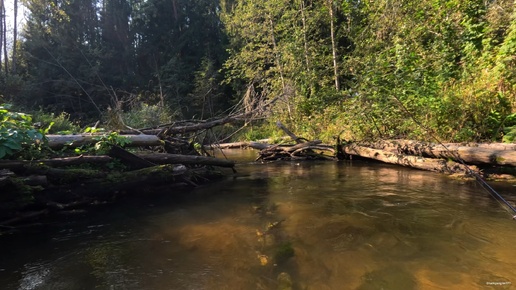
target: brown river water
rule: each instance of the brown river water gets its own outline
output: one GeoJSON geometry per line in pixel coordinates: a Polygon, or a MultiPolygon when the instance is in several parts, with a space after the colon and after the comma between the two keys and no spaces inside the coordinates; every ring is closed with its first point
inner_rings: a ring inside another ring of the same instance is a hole
{"type": "MultiPolygon", "coordinates": [[[[253,159],[257,153],[251,151],[228,151],[228,158],[240,159],[235,176],[229,172],[225,180],[184,193],[170,187],[149,188],[136,197],[83,214],[61,217],[42,226],[0,236],[0,289],[254,289],[516,289],[516,223],[505,209],[474,181],[455,180],[435,173],[365,162],[276,162],[263,164],[244,161],[253,159]]],[[[512,184],[493,184],[494,188],[513,203],[516,199],[512,184]]]]}

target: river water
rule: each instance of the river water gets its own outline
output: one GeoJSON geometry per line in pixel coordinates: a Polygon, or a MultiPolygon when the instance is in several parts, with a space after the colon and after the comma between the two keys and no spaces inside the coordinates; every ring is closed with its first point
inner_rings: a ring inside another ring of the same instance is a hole
{"type": "MultiPolygon", "coordinates": [[[[455,180],[435,173],[373,163],[354,162],[277,162],[262,164],[242,162],[237,165],[237,173],[222,181],[187,192],[171,188],[148,189],[138,197],[84,214],[61,217],[44,226],[0,236],[0,289],[256,289],[511,289],[516,282],[516,224],[505,209],[474,181],[455,180]]],[[[513,202],[515,187],[509,184],[493,184],[499,192],[513,202]]],[[[256,154],[251,151],[228,151],[229,157],[248,161],[256,154]]]]}

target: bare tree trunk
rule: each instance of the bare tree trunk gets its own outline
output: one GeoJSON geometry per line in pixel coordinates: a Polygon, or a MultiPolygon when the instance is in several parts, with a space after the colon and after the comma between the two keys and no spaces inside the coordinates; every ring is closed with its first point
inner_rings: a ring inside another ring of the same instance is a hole
{"type": "Polygon", "coordinates": [[[274,24],[272,18],[273,17],[269,15],[270,28],[271,38],[272,41],[275,58],[280,74],[281,84],[282,82],[282,88],[284,92],[285,90],[285,85],[283,73],[283,69],[281,64],[274,34],[274,24]]]}
{"type": "Polygon", "coordinates": [[[0,71],[2,67],[1,65],[2,55],[2,50],[5,39],[4,38],[4,30],[5,16],[5,11],[4,0],[0,0],[0,71]]]}
{"type": "Polygon", "coordinates": [[[338,70],[337,55],[335,39],[334,17],[333,0],[328,0],[328,4],[330,20],[330,31],[331,35],[332,49],[333,63],[334,69],[335,87],[337,91],[340,90],[340,85],[338,75],[338,70]]]}
{"type": "Polygon", "coordinates": [[[12,61],[11,72],[16,75],[17,67],[17,33],[18,10],[18,0],[14,0],[14,13],[13,40],[12,57],[12,61]]]}
{"type": "Polygon", "coordinates": [[[305,7],[304,0],[301,0],[301,11],[303,30],[304,46],[304,50],[306,67],[308,72],[310,71],[310,64],[308,54],[308,48],[307,33],[307,29],[305,11],[305,7]]]}
{"type": "Polygon", "coordinates": [[[4,60],[5,76],[9,75],[8,74],[8,60],[7,41],[7,25],[5,14],[6,16],[6,11],[4,3],[4,0],[2,0],[2,5],[3,23],[2,22],[3,30],[3,37],[4,41],[3,44],[4,60]]]}

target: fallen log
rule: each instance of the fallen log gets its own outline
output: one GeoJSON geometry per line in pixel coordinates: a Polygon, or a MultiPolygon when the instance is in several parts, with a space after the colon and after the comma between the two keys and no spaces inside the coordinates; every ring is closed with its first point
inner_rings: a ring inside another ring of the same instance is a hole
{"type": "Polygon", "coordinates": [[[277,127],[284,131],[287,135],[291,137],[297,144],[303,143],[303,138],[298,137],[298,136],[293,133],[287,128],[279,121],[276,122],[277,127]]]}
{"type": "Polygon", "coordinates": [[[272,145],[257,143],[258,144],[253,144],[253,148],[262,148],[259,154],[259,156],[256,160],[260,160],[293,159],[297,160],[306,159],[316,159],[335,160],[334,156],[335,151],[332,146],[326,145],[321,145],[322,141],[318,140],[306,142],[293,145],[272,145]],[[324,151],[330,151],[332,154],[332,156],[325,155],[321,153],[318,153],[313,150],[324,151]]]}
{"type": "MultiPolygon", "coordinates": [[[[277,139],[267,138],[269,139],[263,139],[252,141],[248,141],[236,142],[228,143],[214,144],[206,145],[203,147],[207,150],[218,149],[228,149],[245,148],[249,147],[260,150],[266,148],[254,148],[253,145],[256,144],[260,144],[256,146],[260,146],[261,143],[265,146],[269,146],[269,143],[279,140],[277,139]]],[[[290,137],[285,136],[287,137],[282,137],[278,139],[280,140],[284,140],[290,138],[290,137]]]]}
{"type": "Polygon", "coordinates": [[[254,142],[250,142],[248,147],[259,150],[263,150],[270,147],[275,146],[280,146],[278,145],[273,145],[265,143],[254,142]]]}
{"type": "Polygon", "coordinates": [[[368,142],[360,142],[356,143],[357,145],[390,151],[402,151],[405,149],[427,147],[444,146],[451,150],[459,148],[465,148],[465,147],[486,149],[497,150],[516,150],[516,144],[512,143],[467,143],[440,143],[428,142],[411,140],[397,139],[392,140],[383,140],[368,142]]]}
{"type": "Polygon", "coordinates": [[[123,163],[133,169],[141,169],[143,168],[155,166],[156,164],[147,160],[144,159],[134,154],[129,152],[118,146],[112,146],[108,154],[110,157],[117,158],[123,162],[121,163],[123,163]]]}
{"type": "MultiPolygon", "coordinates": [[[[76,148],[85,145],[93,144],[99,141],[99,139],[107,135],[94,135],[83,134],[79,135],[45,135],[48,140],[48,146],[53,149],[58,149],[62,148],[66,146],[70,148],[76,148]]],[[[158,146],[163,145],[163,141],[158,137],[154,135],[149,135],[142,134],[138,135],[122,135],[130,142],[126,146],[138,147],[143,146],[158,146]]]]}
{"type": "Polygon", "coordinates": [[[60,167],[76,165],[87,163],[98,164],[104,164],[109,162],[113,160],[110,156],[86,156],[80,155],[82,156],[59,158],[47,159],[28,161],[30,160],[0,160],[0,168],[7,169],[14,171],[24,171],[27,167],[39,165],[43,165],[53,167],[60,167]]]}
{"type": "Polygon", "coordinates": [[[476,166],[466,166],[456,162],[443,159],[426,158],[419,156],[414,156],[391,152],[383,150],[374,149],[354,144],[342,145],[343,151],[347,154],[354,155],[387,163],[431,171],[447,174],[457,174],[470,175],[470,170],[480,175],[481,173],[476,166]]]}
{"type": "Polygon", "coordinates": [[[147,153],[145,154],[136,154],[138,157],[156,164],[173,164],[196,165],[207,165],[212,166],[227,167],[231,168],[235,166],[235,162],[231,160],[209,157],[202,156],[184,155],[164,153],[147,153]]]}
{"type": "Polygon", "coordinates": [[[394,153],[398,153],[433,158],[440,158],[451,159],[458,162],[464,162],[469,164],[482,165],[516,166],[516,144],[493,143],[489,144],[470,143],[465,145],[457,143],[445,143],[441,144],[421,142],[409,140],[387,140],[368,143],[366,142],[359,143],[360,146],[369,147],[394,153]]]}

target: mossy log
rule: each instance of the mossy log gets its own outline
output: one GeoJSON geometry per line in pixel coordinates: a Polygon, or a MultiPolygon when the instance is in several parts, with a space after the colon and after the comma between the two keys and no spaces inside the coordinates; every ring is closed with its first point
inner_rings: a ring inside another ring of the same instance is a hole
{"type": "Polygon", "coordinates": [[[171,184],[177,181],[177,178],[181,176],[187,172],[187,167],[180,165],[176,165],[166,164],[132,171],[111,173],[102,178],[87,180],[83,183],[83,187],[87,189],[85,195],[98,197],[106,193],[112,193],[122,191],[128,191],[145,186],[171,184]]]}
{"type": "Polygon", "coordinates": [[[27,160],[0,160],[0,169],[8,169],[14,171],[25,171],[27,167],[42,165],[52,167],[60,167],[77,165],[86,163],[99,164],[104,164],[112,161],[112,158],[108,156],[86,156],[81,155],[81,156],[48,159],[34,160],[31,161],[27,160]]]}
{"type": "Polygon", "coordinates": [[[354,155],[370,159],[381,161],[386,163],[399,165],[447,174],[460,174],[469,175],[472,171],[480,175],[481,173],[476,166],[466,166],[456,162],[443,159],[429,158],[425,158],[420,156],[404,155],[406,154],[395,153],[388,151],[370,148],[354,144],[342,145],[342,150],[347,154],[354,155]]]}

